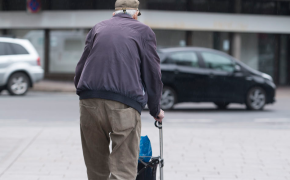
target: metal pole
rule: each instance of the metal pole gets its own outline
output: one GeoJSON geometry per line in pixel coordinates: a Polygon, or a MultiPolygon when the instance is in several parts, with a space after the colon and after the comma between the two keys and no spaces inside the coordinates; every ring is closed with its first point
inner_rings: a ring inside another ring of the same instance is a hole
{"type": "Polygon", "coordinates": [[[46,79],[49,76],[50,72],[50,67],[49,69],[50,63],[50,29],[45,29],[44,32],[44,39],[45,37],[44,46],[44,75],[46,79]]]}
{"type": "Polygon", "coordinates": [[[159,134],[160,150],[159,164],[160,174],[160,180],[163,180],[164,176],[163,178],[163,169],[164,165],[163,154],[163,135],[162,126],[162,122],[155,121],[155,125],[159,130],[159,134]]]}
{"type": "Polygon", "coordinates": [[[159,134],[160,150],[160,160],[161,158],[160,162],[161,161],[159,165],[160,169],[160,180],[163,180],[163,164],[164,166],[163,162],[164,164],[163,159],[163,134],[162,127],[162,123],[158,122],[159,128],[160,126],[159,130],[159,134]]]}

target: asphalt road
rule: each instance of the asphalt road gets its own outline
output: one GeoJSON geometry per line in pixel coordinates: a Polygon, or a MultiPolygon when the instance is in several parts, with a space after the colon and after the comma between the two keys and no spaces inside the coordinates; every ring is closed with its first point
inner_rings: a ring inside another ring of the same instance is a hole
{"type": "MultiPolygon", "coordinates": [[[[263,111],[246,111],[244,105],[234,104],[230,105],[227,110],[217,110],[213,104],[209,103],[184,103],[176,105],[174,110],[168,111],[166,113],[165,123],[169,125],[194,127],[207,126],[223,127],[225,126],[242,127],[247,126],[251,127],[284,128],[288,128],[290,123],[290,92],[289,95],[278,96],[275,104],[271,105],[267,105],[263,111]]],[[[74,122],[79,121],[79,116],[78,97],[72,93],[59,93],[37,92],[33,92],[31,91],[25,96],[20,97],[10,96],[5,92],[0,95],[0,122],[39,122],[49,122],[53,123],[58,122],[74,122]]],[[[144,110],[142,113],[142,123],[149,123],[153,122],[153,118],[149,114],[148,110],[144,110]]]]}

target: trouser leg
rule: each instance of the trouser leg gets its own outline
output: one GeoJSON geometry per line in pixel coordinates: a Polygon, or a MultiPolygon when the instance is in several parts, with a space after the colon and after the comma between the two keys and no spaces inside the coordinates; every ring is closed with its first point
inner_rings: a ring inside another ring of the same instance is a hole
{"type": "Polygon", "coordinates": [[[110,129],[108,125],[109,124],[107,120],[104,115],[104,108],[102,100],[96,99],[91,99],[87,100],[80,100],[81,122],[81,136],[83,152],[85,162],[87,169],[88,180],[107,180],[110,174],[109,167],[109,153],[110,155],[109,147],[110,139],[109,135],[110,129]]]}
{"type": "Polygon", "coordinates": [[[112,145],[112,151],[109,157],[109,166],[111,174],[109,180],[135,180],[137,175],[137,170],[139,153],[139,149],[141,130],[141,121],[140,114],[136,110],[129,107],[123,104],[116,102],[115,103],[111,102],[107,102],[107,110],[108,116],[112,129],[111,135],[112,145]]]}

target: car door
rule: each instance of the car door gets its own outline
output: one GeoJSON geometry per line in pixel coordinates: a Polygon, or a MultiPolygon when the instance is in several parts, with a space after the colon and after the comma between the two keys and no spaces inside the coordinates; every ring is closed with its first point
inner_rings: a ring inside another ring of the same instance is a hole
{"type": "Polygon", "coordinates": [[[167,63],[176,65],[175,66],[174,73],[175,74],[173,83],[176,88],[178,92],[178,96],[179,100],[184,102],[189,101],[201,101],[205,94],[204,92],[206,91],[206,87],[204,79],[206,78],[206,74],[200,69],[200,65],[198,57],[195,51],[185,51],[183,52],[172,52],[167,59],[167,63]]]}
{"type": "Polygon", "coordinates": [[[6,72],[7,67],[11,64],[10,63],[9,55],[8,55],[10,51],[8,44],[9,43],[1,42],[0,43],[0,86],[4,85],[5,81],[4,83],[4,76],[6,72]]]}
{"type": "Polygon", "coordinates": [[[235,71],[235,64],[233,60],[229,57],[225,55],[223,55],[219,53],[207,51],[200,52],[201,59],[204,61],[205,67],[208,71],[209,69],[209,74],[207,78],[209,85],[208,98],[212,100],[210,101],[217,102],[231,102],[235,100],[237,95],[238,97],[240,93],[238,86],[243,82],[241,82],[243,74],[241,72],[237,73],[235,71]]]}

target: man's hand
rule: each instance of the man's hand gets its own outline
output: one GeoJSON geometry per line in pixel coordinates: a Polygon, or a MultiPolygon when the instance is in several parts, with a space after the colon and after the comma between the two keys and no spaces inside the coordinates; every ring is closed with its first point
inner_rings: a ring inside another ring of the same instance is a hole
{"type": "Polygon", "coordinates": [[[157,121],[160,122],[162,122],[162,121],[164,117],[164,112],[161,108],[160,110],[160,115],[159,113],[158,118],[153,118],[157,121]]]}

